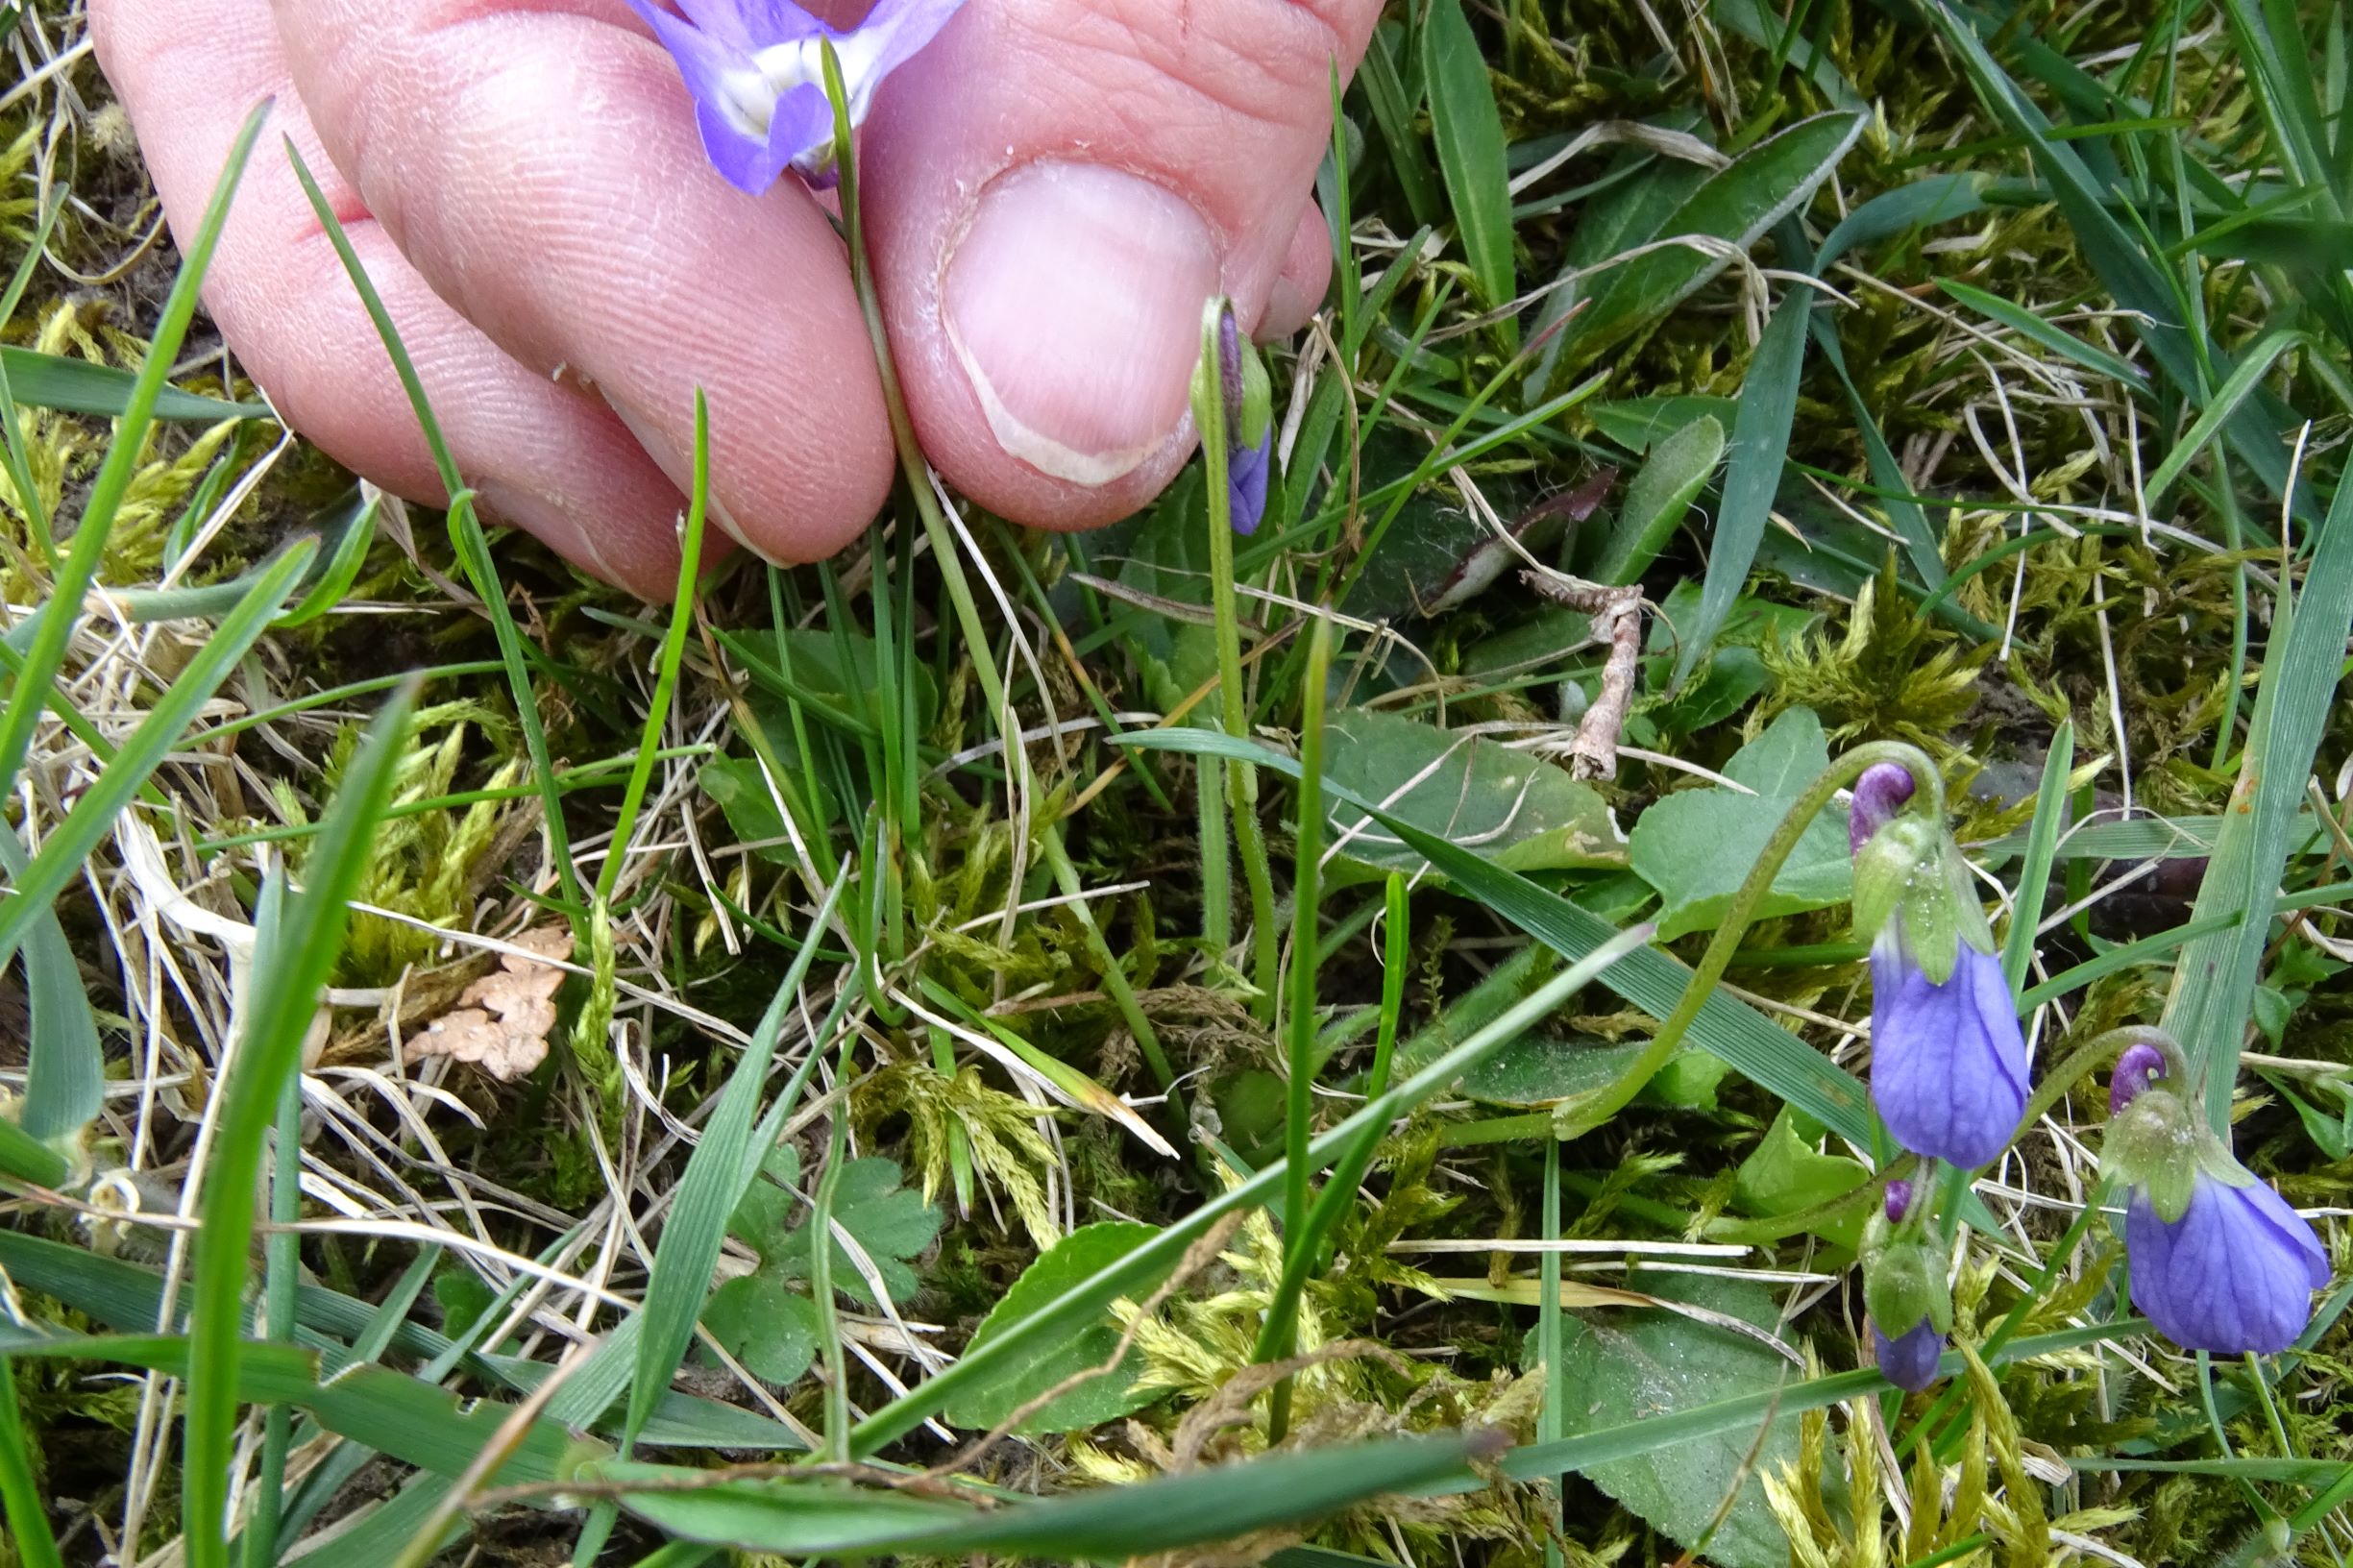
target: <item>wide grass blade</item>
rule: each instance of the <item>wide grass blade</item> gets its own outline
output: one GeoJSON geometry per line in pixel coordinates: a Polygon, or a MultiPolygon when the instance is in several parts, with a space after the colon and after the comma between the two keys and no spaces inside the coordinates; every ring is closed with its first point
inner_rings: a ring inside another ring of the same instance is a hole
{"type": "MultiPolygon", "coordinates": [[[[823,1482],[738,1483],[690,1491],[647,1491],[627,1496],[629,1509],[677,1534],[778,1555],[936,1557],[986,1554],[1006,1558],[1119,1562],[1320,1517],[1360,1499],[1419,1487],[1459,1474],[1472,1457],[1497,1445],[1458,1436],[1403,1438],[1286,1453],[1137,1484],[1100,1488],[986,1511],[883,1491],[846,1491],[823,1482]]],[[[678,1472],[663,1470],[647,1478],[673,1481],[678,1472]]],[[[616,1480],[631,1472],[615,1465],[616,1480]]]]}
{"type": "Polygon", "coordinates": [[[1709,651],[1743,587],[1769,521],[1794,421],[1813,295],[1809,286],[1793,287],[1776,310],[1752,357],[1740,396],[1731,434],[1729,458],[1698,610],[1689,625],[1677,628],[1681,641],[1673,685],[1679,688],[1709,651]]]}
{"type": "Polygon", "coordinates": [[[233,1055],[223,1085],[219,1131],[203,1191],[203,1225],[197,1239],[184,1448],[184,1529],[188,1568],[227,1568],[225,1535],[232,1438],[239,1391],[240,1305],[255,1214],[255,1188],[266,1133],[284,1084],[299,1070],[301,1047],[342,943],[379,819],[390,798],[417,690],[413,681],[398,689],[376,719],[349,767],[305,865],[305,883],[257,952],[233,1055]]]}
{"type": "Polygon", "coordinates": [[[2216,1127],[2226,1129],[2242,1043],[2267,945],[2282,872],[2298,833],[2306,785],[2343,674],[2347,625],[2353,623],[2353,483],[2341,483],[2316,537],[2303,590],[2292,601],[2280,597],[2239,775],[2198,894],[2193,919],[2236,918],[2236,924],[2196,939],[2181,951],[2163,1023],[2182,1046],[2216,1127]]]}
{"type": "MultiPolygon", "coordinates": [[[[102,1041],[80,968],[51,903],[33,904],[22,943],[29,1020],[25,1092],[17,1123],[33,1139],[46,1140],[72,1136],[94,1120],[103,1106],[104,1071],[102,1041]]],[[[20,885],[30,863],[13,829],[0,823],[0,868],[13,885],[20,885]]]]}
{"type": "Polygon", "coordinates": [[[1491,309],[1514,295],[1515,263],[1505,136],[1482,49],[1458,0],[1433,0],[1426,9],[1421,31],[1421,53],[1438,161],[1479,302],[1491,309]]]}
{"type": "MultiPolygon", "coordinates": [[[[12,346],[0,346],[0,368],[5,368],[6,383],[15,404],[99,418],[120,418],[132,410],[140,377],[123,369],[12,346]]],[[[270,407],[259,403],[227,401],[189,393],[164,385],[156,392],[149,414],[154,420],[206,422],[270,417],[270,407]]]]}

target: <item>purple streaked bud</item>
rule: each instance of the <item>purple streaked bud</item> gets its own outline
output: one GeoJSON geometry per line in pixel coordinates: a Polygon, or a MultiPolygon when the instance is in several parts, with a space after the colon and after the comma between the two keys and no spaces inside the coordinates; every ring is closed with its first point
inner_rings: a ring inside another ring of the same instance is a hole
{"type": "Polygon", "coordinates": [[[1240,340],[1238,324],[1231,308],[1222,312],[1219,325],[1219,369],[1230,439],[1238,437],[1243,409],[1244,388],[1240,340]]]}
{"type": "Polygon", "coordinates": [[[1866,769],[1852,787],[1850,820],[1850,852],[1859,853],[1872,837],[1898,814],[1914,794],[1915,784],[1909,769],[1895,763],[1877,763],[1866,769]]]}
{"type": "Polygon", "coordinates": [[[2113,1070],[2110,1102],[2112,1115],[2120,1113],[2154,1082],[2166,1076],[2165,1056],[2154,1044],[2137,1041],[2121,1053],[2113,1070]]]}
{"type": "Polygon", "coordinates": [[[1900,1223],[1909,1213],[1914,1195],[1913,1184],[1908,1179],[1897,1178],[1888,1183],[1885,1191],[1885,1214],[1891,1224],[1900,1223]]]}

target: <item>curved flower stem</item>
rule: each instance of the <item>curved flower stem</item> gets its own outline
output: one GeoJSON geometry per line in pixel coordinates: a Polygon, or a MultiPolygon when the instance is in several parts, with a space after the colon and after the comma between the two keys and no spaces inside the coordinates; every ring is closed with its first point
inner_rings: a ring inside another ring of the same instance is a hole
{"type": "MultiPolygon", "coordinates": [[[[1238,741],[1250,738],[1240,664],[1221,355],[1222,324],[1230,306],[1223,297],[1213,297],[1204,307],[1201,360],[1193,380],[1191,403],[1205,465],[1205,497],[1223,723],[1227,733],[1238,741]]],[[[1256,770],[1245,762],[1225,762],[1229,810],[1252,899],[1253,1015],[1262,1023],[1272,1022],[1277,996],[1280,953],[1268,856],[1257,815],[1258,782],[1256,770]]]]}
{"type": "Polygon", "coordinates": [[[1916,800],[1941,823],[1947,811],[1943,782],[1930,759],[1918,748],[1902,743],[1883,742],[1861,745],[1836,760],[1793,802],[1731,902],[1677,1005],[1640,1057],[1611,1084],[1562,1102],[1553,1114],[1555,1136],[1566,1140],[1601,1127],[1638,1093],[1669,1060],[1724,973],[1777,874],[1815,817],[1842,788],[1877,763],[1897,763],[1913,775],[1916,800]]]}
{"type": "Polygon", "coordinates": [[[2016,1143],[2085,1073],[2135,1044],[2149,1044],[2164,1058],[2168,1079],[2178,1087],[2186,1084],[2186,1064],[2179,1046],[2163,1029],[2135,1025],[2106,1031],[2076,1049],[2047,1072],[2029,1098],[2010,1141],[2016,1143]]]}
{"type": "Polygon", "coordinates": [[[1820,1204],[1787,1213],[1752,1219],[1715,1219],[1707,1223],[1703,1233],[1709,1239],[1760,1245],[1836,1223],[1859,1213],[1868,1213],[1892,1181],[1909,1176],[1918,1164],[1918,1157],[1907,1152],[1893,1160],[1879,1171],[1840,1195],[1820,1204]]]}

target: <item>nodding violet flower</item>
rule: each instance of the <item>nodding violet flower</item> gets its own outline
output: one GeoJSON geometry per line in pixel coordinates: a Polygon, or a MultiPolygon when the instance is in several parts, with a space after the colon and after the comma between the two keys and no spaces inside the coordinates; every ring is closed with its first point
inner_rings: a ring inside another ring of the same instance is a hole
{"type": "Polygon", "coordinates": [[[1961,857],[1945,825],[1900,810],[1913,791],[1908,772],[1893,763],[1868,768],[1854,785],[1850,829],[1854,855],[1852,906],[1856,932],[1873,942],[1872,1098],[1892,1139],[1912,1152],[1968,1168],[1987,1164],[2007,1145],[2026,1100],[2027,1057],[2015,1005],[1961,857]]]}
{"type": "Polygon", "coordinates": [[[1243,341],[1230,309],[1221,317],[1219,345],[1220,380],[1227,423],[1227,478],[1231,524],[1235,531],[1246,535],[1254,533],[1265,512],[1272,463],[1271,390],[1267,375],[1254,349],[1243,341]]]}
{"type": "Polygon", "coordinates": [[[674,58],[697,105],[703,144],[715,168],[733,184],[751,195],[766,191],[789,165],[819,184],[830,184],[835,158],[833,110],[824,87],[821,46],[830,39],[840,62],[850,125],[863,123],[881,80],[925,46],[962,6],[964,0],[878,0],[863,22],[846,31],[831,28],[789,0],[676,0],[684,17],[663,10],[651,0],[628,0],[674,58]]]}
{"type": "Polygon", "coordinates": [[[2125,1225],[2132,1302],[2161,1332],[2183,1348],[2220,1354],[2275,1354],[2292,1346],[2309,1323],[2311,1293],[2329,1284],[2330,1262],[2311,1226],[2270,1188],[2246,1171],[2171,1090],[2157,1085],[2167,1074],[2165,1055],[2153,1045],[2136,1042],[2120,1058],[2111,1086],[2112,1115],[2103,1151],[2103,1165],[2132,1186],[2125,1225]]]}
{"type": "Polygon", "coordinates": [[[1950,1303],[1940,1260],[1931,1250],[1925,1235],[1925,1213],[1914,1214],[1914,1188],[1905,1180],[1889,1182],[1884,1210],[1867,1224],[1860,1247],[1875,1363],[1891,1383],[1915,1392],[1934,1382],[1949,1326],[1950,1303]]]}

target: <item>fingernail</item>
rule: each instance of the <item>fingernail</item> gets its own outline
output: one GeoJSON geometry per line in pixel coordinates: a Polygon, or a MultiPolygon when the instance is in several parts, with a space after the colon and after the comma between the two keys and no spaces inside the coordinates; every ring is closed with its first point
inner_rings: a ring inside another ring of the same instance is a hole
{"type": "Polygon", "coordinates": [[[1160,185],[1125,172],[1094,165],[1046,160],[1010,172],[991,184],[946,266],[943,299],[949,338],[1003,451],[1052,476],[1087,485],[1103,485],[1132,471],[1160,448],[1185,416],[1204,302],[1218,286],[1219,261],[1208,226],[1189,203],[1160,185]]]}

